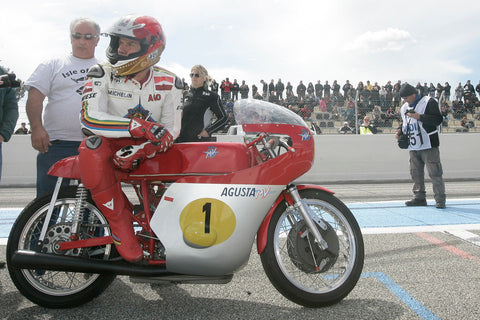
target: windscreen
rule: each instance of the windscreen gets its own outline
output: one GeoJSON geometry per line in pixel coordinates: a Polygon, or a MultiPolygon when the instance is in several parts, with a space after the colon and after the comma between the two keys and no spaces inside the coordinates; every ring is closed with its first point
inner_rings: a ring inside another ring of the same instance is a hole
{"type": "Polygon", "coordinates": [[[245,124],[274,123],[289,124],[303,126],[309,128],[300,116],[286,108],[266,101],[250,99],[242,99],[236,101],[233,109],[236,122],[240,125],[245,124]]]}

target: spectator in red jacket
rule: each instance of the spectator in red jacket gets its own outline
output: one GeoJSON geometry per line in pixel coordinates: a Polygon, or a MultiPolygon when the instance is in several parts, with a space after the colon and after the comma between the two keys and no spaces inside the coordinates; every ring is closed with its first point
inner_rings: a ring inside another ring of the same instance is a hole
{"type": "Polygon", "coordinates": [[[229,78],[225,78],[227,79],[221,84],[222,94],[222,100],[227,101],[231,99],[231,91],[233,87],[233,85],[229,80],[229,78]]]}

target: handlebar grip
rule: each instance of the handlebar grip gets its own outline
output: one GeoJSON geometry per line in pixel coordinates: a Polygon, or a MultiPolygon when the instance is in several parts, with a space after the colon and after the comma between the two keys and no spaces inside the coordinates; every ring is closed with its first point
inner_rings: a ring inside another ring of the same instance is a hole
{"type": "Polygon", "coordinates": [[[294,153],[295,151],[295,149],[287,144],[285,141],[281,140],[278,142],[290,152],[294,153]]]}

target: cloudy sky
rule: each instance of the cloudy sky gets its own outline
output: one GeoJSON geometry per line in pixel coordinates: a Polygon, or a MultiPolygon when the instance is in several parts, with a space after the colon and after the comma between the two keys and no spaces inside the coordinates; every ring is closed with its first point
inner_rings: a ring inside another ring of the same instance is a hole
{"type": "MultiPolygon", "coordinates": [[[[245,80],[249,85],[280,78],[285,82],[290,81],[295,87],[301,79],[304,83],[337,80],[341,85],[348,79],[355,85],[360,81],[368,80],[382,84],[399,80],[411,82],[449,82],[453,87],[470,79],[475,85],[480,79],[480,3],[470,0],[443,1],[349,0],[288,0],[171,1],[155,0],[85,0],[81,1],[43,0],[6,1],[2,6],[2,31],[0,35],[0,64],[13,70],[22,80],[26,80],[42,60],[71,52],[68,25],[72,19],[86,16],[94,19],[105,29],[120,16],[131,13],[150,15],[158,19],[162,25],[167,38],[167,45],[159,64],[187,79],[190,67],[196,64],[203,64],[218,82],[225,78],[245,80]]],[[[108,38],[101,38],[96,57],[104,61],[108,38]]]]}

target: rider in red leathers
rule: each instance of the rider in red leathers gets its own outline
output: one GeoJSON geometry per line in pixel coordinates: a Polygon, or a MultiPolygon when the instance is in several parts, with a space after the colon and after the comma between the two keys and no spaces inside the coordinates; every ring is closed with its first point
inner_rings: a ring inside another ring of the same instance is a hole
{"type": "Polygon", "coordinates": [[[90,191],[94,200],[109,222],[116,247],[121,256],[128,261],[140,261],[143,257],[143,250],[136,237],[132,227],[131,210],[129,203],[121,189],[121,185],[115,174],[114,165],[124,170],[132,170],[139,166],[144,159],[152,157],[158,152],[166,152],[180,132],[182,96],[183,85],[181,80],[171,72],[154,66],[159,60],[165,45],[165,38],[161,26],[154,18],[146,16],[125,16],[118,20],[108,31],[111,39],[107,54],[110,64],[98,65],[91,68],[83,91],[81,121],[83,131],[89,137],[83,141],[79,149],[79,157],[82,182],[90,191]]]}

